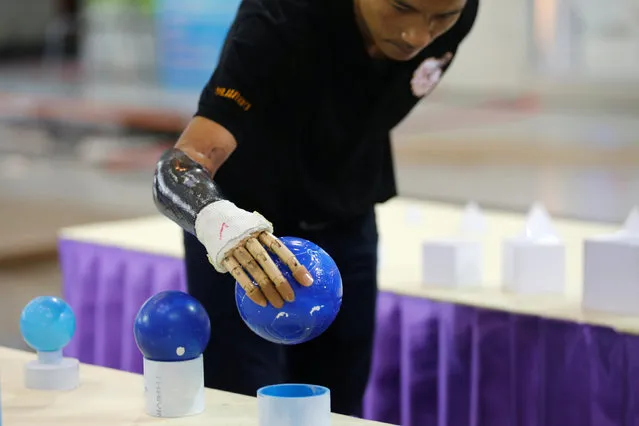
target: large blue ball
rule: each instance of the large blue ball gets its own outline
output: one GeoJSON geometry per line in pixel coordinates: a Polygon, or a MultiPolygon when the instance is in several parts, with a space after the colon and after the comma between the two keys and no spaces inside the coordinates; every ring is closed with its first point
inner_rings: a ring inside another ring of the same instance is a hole
{"type": "Polygon", "coordinates": [[[309,271],[314,280],[313,286],[303,287],[294,279],[288,266],[273,254],[269,254],[293,288],[296,298],[294,302],[284,304],[283,308],[277,309],[269,303],[266,307],[262,307],[250,300],[241,286],[236,282],[235,293],[237,306],[242,319],[251,330],[263,338],[274,343],[291,345],[305,342],[315,338],[321,334],[332,324],[341,307],[343,291],[341,275],[336,264],[327,252],[317,245],[304,239],[292,237],[279,238],[309,271]]]}
{"type": "Polygon", "coordinates": [[[200,356],[208,344],[210,336],[210,320],[207,313],[201,304],[189,294],[178,291],[163,291],[149,298],[141,307],[136,317],[134,325],[134,334],[137,346],[145,358],[155,361],[162,361],[166,362],[191,360],[200,356]]]}
{"type": "Polygon", "coordinates": [[[23,309],[20,318],[20,328],[23,338],[28,345],[36,351],[45,352],[50,352],[62,350],[71,341],[76,329],[76,319],[74,314],[70,307],[65,301],[60,298],[51,296],[41,296],[30,301],[23,309]]]}

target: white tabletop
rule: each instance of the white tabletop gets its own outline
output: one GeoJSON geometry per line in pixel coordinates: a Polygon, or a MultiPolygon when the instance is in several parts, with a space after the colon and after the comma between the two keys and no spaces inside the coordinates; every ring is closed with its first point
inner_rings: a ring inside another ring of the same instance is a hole
{"type": "MultiPolygon", "coordinates": [[[[450,237],[457,231],[464,208],[445,204],[399,198],[378,206],[378,223],[380,232],[381,252],[379,277],[381,290],[400,294],[511,312],[586,323],[611,326],[620,330],[639,334],[639,318],[583,311],[581,307],[583,244],[585,238],[615,232],[619,227],[605,224],[568,220],[554,220],[555,228],[566,244],[567,254],[567,284],[564,297],[553,295],[521,295],[504,292],[501,288],[501,246],[503,239],[517,234],[523,229],[525,215],[495,211],[485,211],[487,230],[483,241],[485,265],[484,282],[480,287],[469,289],[458,289],[422,284],[420,263],[421,245],[424,240],[450,237]]],[[[123,248],[179,258],[183,256],[182,235],[178,226],[161,215],[137,219],[80,226],[63,229],[60,233],[61,238],[123,248]]]]}
{"type": "MultiPolygon", "coordinates": [[[[257,405],[256,398],[208,389],[205,390],[206,412],[196,416],[176,419],[160,419],[148,416],[144,411],[144,390],[143,377],[136,374],[84,364],[80,366],[80,387],[72,391],[61,392],[55,391],[41,391],[26,389],[23,384],[23,364],[35,358],[34,354],[0,347],[0,391],[4,424],[11,426],[68,426],[72,425],[93,426],[128,426],[150,424],[168,424],[184,426],[195,425],[218,426],[257,426],[257,405]]],[[[332,421],[333,426],[372,426],[383,424],[334,414],[332,421]]]]}

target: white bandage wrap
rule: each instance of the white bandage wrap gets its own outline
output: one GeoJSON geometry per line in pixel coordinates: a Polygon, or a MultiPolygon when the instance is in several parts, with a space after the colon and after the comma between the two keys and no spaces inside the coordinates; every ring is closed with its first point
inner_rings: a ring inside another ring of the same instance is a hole
{"type": "Polygon", "coordinates": [[[254,233],[264,231],[273,232],[273,225],[257,212],[251,213],[238,207],[230,201],[224,200],[212,203],[201,210],[196,219],[195,226],[196,235],[207,251],[211,262],[217,271],[223,273],[229,271],[221,264],[228,251],[234,248],[244,239],[254,233]]]}

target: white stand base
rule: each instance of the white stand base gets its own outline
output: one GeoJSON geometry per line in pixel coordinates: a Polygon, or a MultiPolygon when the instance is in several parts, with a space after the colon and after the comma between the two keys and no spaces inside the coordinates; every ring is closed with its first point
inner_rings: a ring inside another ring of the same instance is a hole
{"type": "Polygon", "coordinates": [[[502,248],[502,279],[504,287],[507,291],[518,293],[539,294],[543,293],[554,294],[563,294],[565,290],[565,245],[560,242],[540,242],[523,239],[509,239],[504,242],[502,248]]]}
{"type": "Polygon", "coordinates": [[[45,390],[64,391],[72,390],[78,387],[79,383],[79,360],[72,358],[62,358],[54,363],[44,363],[40,360],[34,360],[27,363],[24,368],[24,377],[25,387],[29,389],[45,390]]]}
{"type": "Polygon", "coordinates": [[[154,417],[173,418],[190,416],[202,413],[205,407],[204,396],[203,355],[190,361],[166,362],[152,361],[144,358],[145,409],[147,414],[154,417]]]}
{"type": "Polygon", "coordinates": [[[623,315],[639,315],[639,238],[618,238],[614,236],[589,239],[584,242],[584,271],[583,306],[587,309],[623,315]]]}
{"type": "Polygon", "coordinates": [[[472,240],[453,240],[427,241],[422,244],[422,285],[435,285],[453,287],[461,287],[480,286],[483,281],[483,252],[481,242],[472,240]]]}

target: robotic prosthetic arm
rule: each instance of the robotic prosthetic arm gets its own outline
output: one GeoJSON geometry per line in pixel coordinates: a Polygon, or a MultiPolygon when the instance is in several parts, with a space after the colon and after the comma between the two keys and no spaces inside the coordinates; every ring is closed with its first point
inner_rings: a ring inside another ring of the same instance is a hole
{"type": "Polygon", "coordinates": [[[224,259],[229,251],[253,234],[264,231],[273,233],[273,225],[258,213],[245,211],[224,198],[223,194],[213,180],[209,171],[202,165],[193,160],[185,153],[177,148],[172,148],[164,153],[158,162],[154,176],[153,194],[155,203],[159,211],[187,231],[195,235],[207,249],[212,264],[218,272],[228,272],[224,259]]]}

